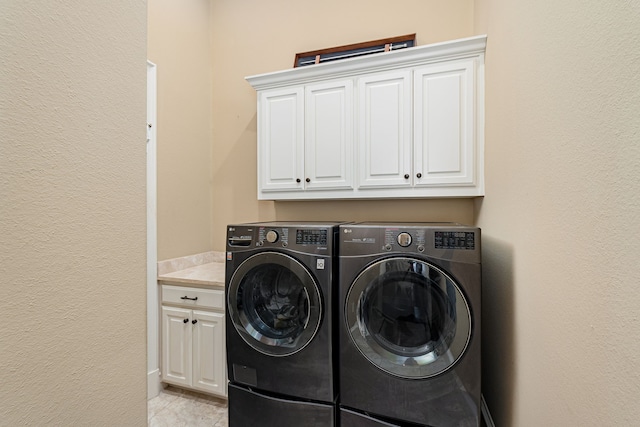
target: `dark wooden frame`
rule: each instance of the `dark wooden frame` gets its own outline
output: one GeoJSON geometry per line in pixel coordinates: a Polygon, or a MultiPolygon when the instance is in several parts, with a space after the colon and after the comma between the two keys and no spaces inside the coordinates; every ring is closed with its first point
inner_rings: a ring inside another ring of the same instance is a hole
{"type": "Polygon", "coordinates": [[[323,49],[299,53],[295,54],[294,68],[298,67],[299,59],[307,57],[316,57],[316,64],[321,62],[322,55],[330,54],[368,48],[380,47],[384,46],[384,51],[389,51],[394,43],[412,42],[415,47],[416,33],[406,35],[382,39],[358,43],[323,49]]]}

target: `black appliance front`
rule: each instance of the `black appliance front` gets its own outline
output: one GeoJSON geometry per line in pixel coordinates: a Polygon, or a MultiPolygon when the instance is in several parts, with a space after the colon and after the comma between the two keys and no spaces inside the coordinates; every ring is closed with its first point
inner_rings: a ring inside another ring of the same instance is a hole
{"type": "MultiPolygon", "coordinates": [[[[234,225],[228,227],[226,274],[227,319],[226,328],[228,377],[231,384],[301,400],[330,403],[335,401],[337,390],[334,380],[334,361],[332,300],[336,297],[333,286],[335,264],[333,258],[337,224],[295,223],[269,223],[234,225]]],[[[237,403],[229,396],[230,406],[237,407],[237,403]]]]}
{"type": "Polygon", "coordinates": [[[400,424],[387,422],[373,417],[344,408],[339,408],[339,414],[340,426],[351,427],[402,427],[400,424]]]}
{"type": "Polygon", "coordinates": [[[327,403],[309,402],[300,401],[267,395],[231,383],[228,388],[229,408],[229,426],[248,427],[292,427],[296,426],[313,427],[335,427],[335,406],[327,403]]]}
{"type": "Polygon", "coordinates": [[[346,415],[364,422],[358,414],[363,413],[374,419],[378,416],[382,425],[415,425],[439,427],[474,427],[479,425],[480,417],[480,238],[479,229],[454,225],[363,225],[343,226],[340,235],[340,400],[345,409],[355,411],[346,415]]]}

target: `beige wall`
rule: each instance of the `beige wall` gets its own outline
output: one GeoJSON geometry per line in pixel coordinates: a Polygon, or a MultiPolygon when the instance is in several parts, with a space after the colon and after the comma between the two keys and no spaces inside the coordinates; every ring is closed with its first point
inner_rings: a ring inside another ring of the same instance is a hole
{"type": "Polygon", "coordinates": [[[145,311],[145,209],[146,3],[117,0],[106,2],[45,2],[29,1],[4,1],[0,5],[0,51],[3,55],[0,70],[0,320],[0,425],[113,426],[146,426],[145,311]]]}
{"type": "Polygon", "coordinates": [[[158,94],[157,107],[157,198],[158,259],[162,260],[211,250],[212,214],[211,182],[212,172],[212,120],[211,116],[212,86],[211,37],[210,0],[148,0],[148,59],[157,65],[158,94]]]}
{"type": "MultiPolygon", "coordinates": [[[[640,415],[636,398],[640,393],[640,324],[638,317],[640,273],[635,258],[640,248],[639,201],[637,182],[640,177],[639,69],[640,7],[629,1],[614,8],[600,2],[511,2],[506,0],[410,1],[403,10],[379,1],[329,2],[298,1],[246,2],[219,0],[211,3],[213,123],[211,241],[214,250],[223,250],[226,223],[276,219],[377,220],[452,220],[477,224],[483,228],[484,295],[483,304],[483,392],[498,426],[633,425],[640,415]],[[244,76],[290,68],[296,52],[409,33],[417,32],[419,45],[483,33],[488,34],[486,65],[486,198],[475,200],[264,202],[256,201],[256,96],[244,76]]],[[[197,252],[197,244],[191,244],[187,252],[197,252]]],[[[171,236],[175,242],[185,234],[171,236]]]]}
{"type": "Polygon", "coordinates": [[[483,230],[484,293],[483,298],[483,390],[497,426],[636,426],[640,415],[640,316],[640,273],[638,258],[640,251],[640,194],[638,187],[640,172],[640,6],[637,2],[545,1],[476,0],[477,32],[489,34],[486,61],[486,196],[477,202],[477,223],[483,230]]]}
{"type": "Polygon", "coordinates": [[[256,92],[245,80],[245,76],[291,68],[296,53],[329,47],[407,34],[416,33],[418,44],[425,44],[473,35],[473,0],[438,1],[411,0],[395,6],[383,1],[288,1],[252,2],[249,8],[246,1],[218,0],[212,3],[213,43],[213,226],[213,249],[224,251],[225,224],[263,220],[380,220],[413,221],[452,220],[467,223],[473,222],[473,203],[472,199],[444,200],[430,200],[286,202],[257,201],[256,150],[256,92]]]}

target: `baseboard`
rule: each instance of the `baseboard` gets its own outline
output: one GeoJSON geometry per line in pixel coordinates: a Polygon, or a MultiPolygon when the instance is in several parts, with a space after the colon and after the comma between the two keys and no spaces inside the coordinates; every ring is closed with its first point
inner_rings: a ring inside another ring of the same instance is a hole
{"type": "Polygon", "coordinates": [[[156,369],[148,373],[148,381],[147,396],[148,400],[154,398],[161,392],[160,369],[156,369]]]}
{"type": "Polygon", "coordinates": [[[495,425],[490,413],[489,409],[484,398],[484,395],[481,395],[481,407],[482,417],[486,426],[487,427],[495,427],[495,425]]]}

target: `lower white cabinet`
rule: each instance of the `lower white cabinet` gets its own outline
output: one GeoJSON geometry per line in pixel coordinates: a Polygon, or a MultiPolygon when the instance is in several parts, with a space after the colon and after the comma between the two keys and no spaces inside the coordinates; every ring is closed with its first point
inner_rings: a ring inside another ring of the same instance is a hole
{"type": "Polygon", "coordinates": [[[173,384],[225,397],[227,393],[226,388],[226,367],[224,294],[222,290],[203,289],[180,286],[162,285],[162,381],[173,384]]]}

